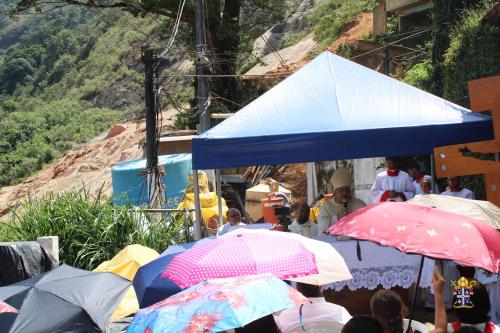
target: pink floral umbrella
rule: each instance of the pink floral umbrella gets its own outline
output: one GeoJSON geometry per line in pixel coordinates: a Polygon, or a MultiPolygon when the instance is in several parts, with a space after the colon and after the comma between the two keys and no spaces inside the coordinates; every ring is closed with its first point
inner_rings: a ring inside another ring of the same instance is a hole
{"type": "Polygon", "coordinates": [[[182,288],[186,288],[208,279],[252,275],[256,274],[271,273],[281,279],[288,279],[301,276],[305,276],[318,273],[315,255],[305,246],[299,240],[288,237],[280,237],[281,232],[262,230],[243,231],[237,230],[210,241],[197,245],[174,258],[161,276],[170,279],[182,288]]]}
{"type": "MultiPolygon", "coordinates": [[[[500,232],[488,224],[470,217],[444,211],[435,208],[395,202],[386,202],[364,207],[344,217],[326,231],[330,234],[348,236],[360,240],[366,240],[393,247],[405,253],[422,254],[422,259],[416,285],[419,285],[425,255],[437,259],[452,260],[462,265],[479,267],[494,273],[500,273],[500,232]]],[[[410,328],[418,292],[416,287],[410,313],[410,328]]]]}
{"type": "Polygon", "coordinates": [[[373,241],[385,246],[391,246],[405,253],[419,254],[437,259],[452,260],[462,265],[479,267],[494,273],[500,273],[500,232],[483,221],[430,207],[420,206],[405,203],[387,202],[364,207],[350,214],[339,221],[327,230],[330,234],[348,236],[356,239],[373,241]]]}

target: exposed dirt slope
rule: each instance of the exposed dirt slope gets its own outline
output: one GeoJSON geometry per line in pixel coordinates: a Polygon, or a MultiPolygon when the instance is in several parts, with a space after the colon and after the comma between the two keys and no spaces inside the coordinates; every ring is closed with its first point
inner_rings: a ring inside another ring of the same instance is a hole
{"type": "MultiPolygon", "coordinates": [[[[17,185],[0,188],[0,217],[5,214],[20,200],[28,195],[37,196],[42,196],[51,192],[54,193],[87,187],[94,193],[102,187],[103,194],[112,195],[111,167],[123,161],[141,158],[143,154],[141,145],[145,138],[145,121],[135,121],[114,126],[103,139],[97,138],[75,150],[68,153],[44,169],[17,185]]],[[[164,127],[171,125],[175,114],[175,109],[163,112],[163,123],[164,127]]]]}

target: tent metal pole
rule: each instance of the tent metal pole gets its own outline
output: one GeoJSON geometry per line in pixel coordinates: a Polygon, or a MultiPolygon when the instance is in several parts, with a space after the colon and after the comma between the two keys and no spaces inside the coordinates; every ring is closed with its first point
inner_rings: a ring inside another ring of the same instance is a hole
{"type": "Polygon", "coordinates": [[[219,227],[223,225],[222,206],[222,193],[221,174],[220,169],[216,169],[215,172],[216,184],[216,188],[218,200],[218,223],[219,227]]]}
{"type": "Polygon", "coordinates": [[[193,232],[194,240],[200,240],[201,238],[201,210],[199,194],[198,170],[193,170],[193,188],[194,192],[195,214],[195,219],[193,225],[193,232]]]}
{"type": "Polygon", "coordinates": [[[306,170],[307,182],[307,199],[308,205],[312,206],[314,203],[318,195],[317,180],[316,168],[316,164],[313,162],[309,162],[308,161],[306,170]]]}
{"type": "Polygon", "coordinates": [[[435,175],[435,165],[434,156],[432,152],[430,155],[431,172],[432,184],[432,193],[437,194],[439,194],[439,190],[437,186],[435,175]]]}

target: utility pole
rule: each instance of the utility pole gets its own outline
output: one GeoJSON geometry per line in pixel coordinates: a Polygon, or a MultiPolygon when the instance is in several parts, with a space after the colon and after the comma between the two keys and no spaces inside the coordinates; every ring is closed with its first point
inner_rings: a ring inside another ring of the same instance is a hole
{"type": "MultiPolygon", "coordinates": [[[[205,68],[208,62],[207,58],[205,55],[205,29],[203,11],[203,0],[195,0],[195,10],[196,50],[196,63],[197,85],[197,103],[199,115],[199,134],[204,132],[210,128],[210,113],[207,108],[208,96],[208,78],[204,77],[205,72],[205,68]]],[[[193,224],[193,229],[194,239],[197,240],[201,239],[201,222],[202,218],[201,213],[201,207],[199,197],[198,170],[193,170],[193,180],[195,208],[195,220],[193,224]]]]}
{"type": "Polygon", "coordinates": [[[146,111],[146,168],[145,172],[147,179],[148,198],[149,208],[155,208],[159,202],[158,198],[161,191],[156,181],[158,170],[157,142],[156,121],[156,105],[154,91],[154,73],[155,67],[158,61],[156,57],[156,51],[146,46],[143,50],[143,55],[142,59],[145,66],[145,78],[144,83],[145,89],[146,111]]]}
{"type": "Polygon", "coordinates": [[[208,77],[201,77],[205,74],[205,70],[208,60],[205,54],[205,23],[203,9],[203,0],[195,0],[195,19],[196,41],[196,57],[197,89],[197,104],[199,113],[200,131],[202,133],[210,128],[210,113],[207,108],[208,94],[208,77]]]}

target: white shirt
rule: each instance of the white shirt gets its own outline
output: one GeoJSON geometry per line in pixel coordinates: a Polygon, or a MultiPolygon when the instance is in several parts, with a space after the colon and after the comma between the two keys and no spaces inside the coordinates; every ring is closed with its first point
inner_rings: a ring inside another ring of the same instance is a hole
{"type": "MultiPolygon", "coordinates": [[[[393,190],[397,192],[402,192],[406,198],[408,200],[414,197],[416,191],[415,187],[412,183],[411,177],[404,171],[400,170],[397,176],[389,176],[387,171],[383,171],[376,176],[375,181],[371,189],[371,198],[374,203],[381,202],[381,201],[384,197],[385,192],[388,191],[393,190]]],[[[383,201],[404,201],[399,197],[394,198],[389,198],[386,200],[382,200],[383,201]]]]}
{"type": "Polygon", "coordinates": [[[318,234],[318,229],[317,225],[309,220],[305,223],[304,224],[300,224],[296,221],[298,220],[293,220],[289,227],[290,231],[294,233],[296,233],[309,238],[316,237],[318,234]]]}
{"type": "Polygon", "coordinates": [[[441,195],[445,195],[450,196],[463,198],[470,199],[475,199],[475,196],[473,192],[465,188],[463,188],[459,191],[454,191],[448,190],[441,193],[441,195]]]}
{"type": "MultiPolygon", "coordinates": [[[[303,324],[310,322],[321,320],[331,320],[344,324],[352,318],[348,311],[342,306],[332,303],[326,302],[325,297],[312,298],[307,298],[313,303],[309,304],[305,304],[302,309],[302,314],[303,324]]],[[[282,333],[290,332],[288,330],[300,324],[300,306],[295,306],[295,307],[288,309],[282,311],[280,315],[275,317],[275,320],[282,333]]]]}
{"type": "MultiPolygon", "coordinates": [[[[416,190],[416,193],[417,195],[422,194],[421,187],[419,182],[416,181],[418,180],[413,180],[412,184],[413,184],[416,190]]],[[[431,176],[427,175],[425,175],[424,174],[423,179],[426,179],[432,182],[432,180],[431,176]]]]}
{"type": "MultiPolygon", "coordinates": [[[[226,222],[223,226],[218,229],[217,236],[220,236],[233,230],[234,227],[238,226],[232,226],[231,224],[227,223],[226,222]]],[[[245,224],[240,222],[238,225],[243,225],[245,224]]]]}

